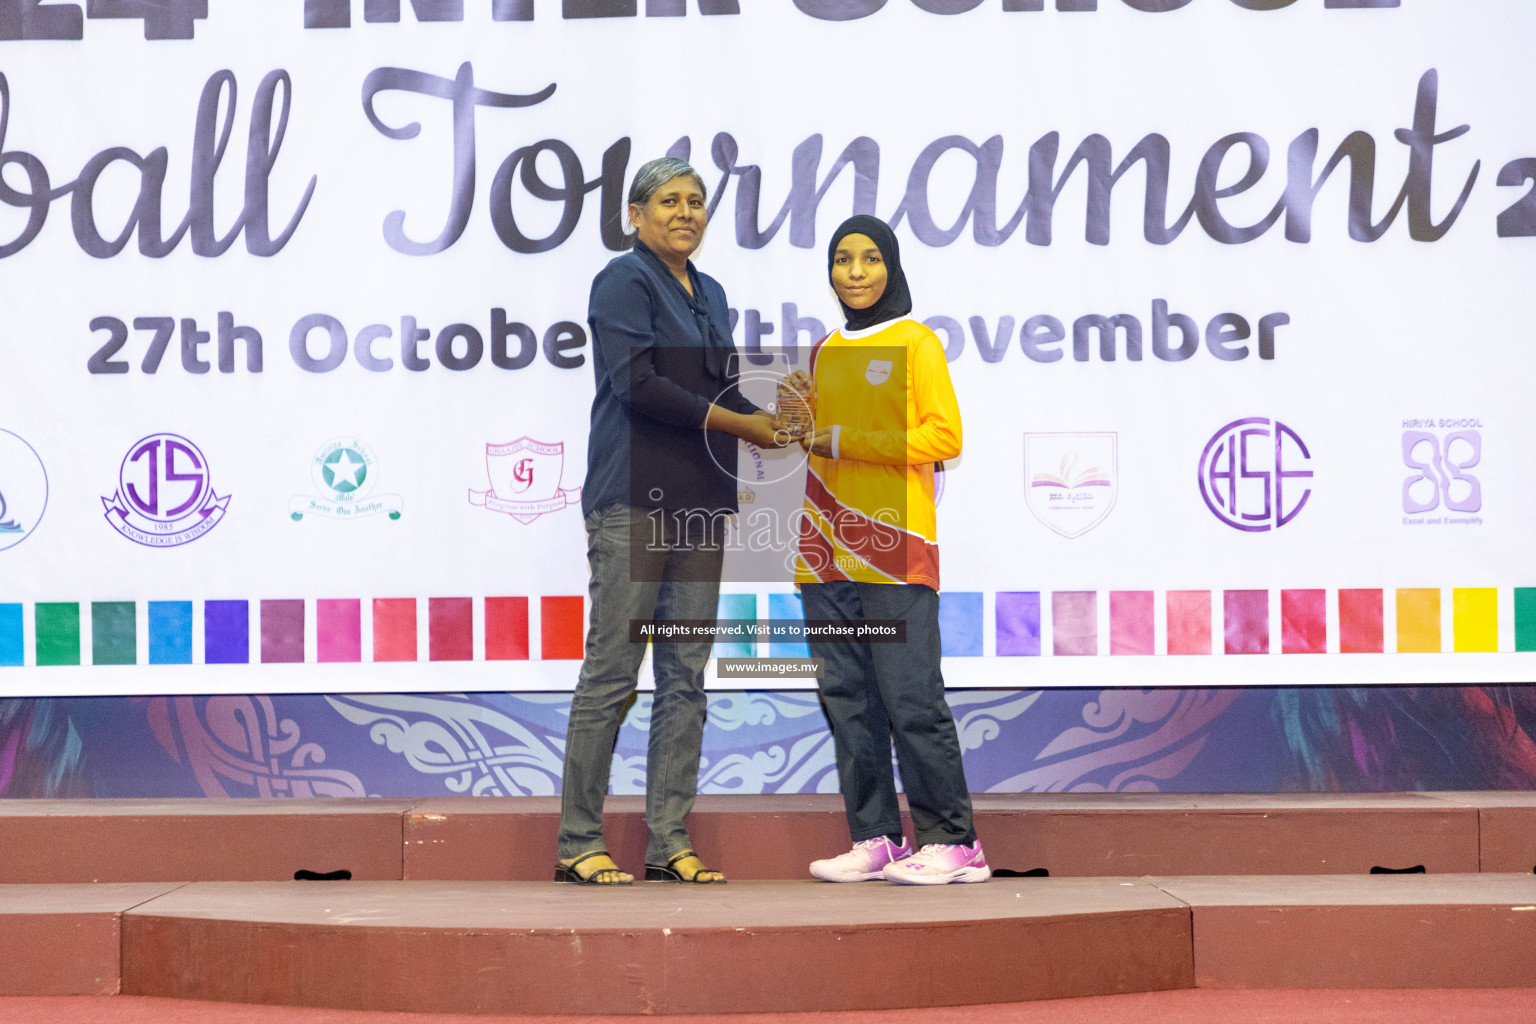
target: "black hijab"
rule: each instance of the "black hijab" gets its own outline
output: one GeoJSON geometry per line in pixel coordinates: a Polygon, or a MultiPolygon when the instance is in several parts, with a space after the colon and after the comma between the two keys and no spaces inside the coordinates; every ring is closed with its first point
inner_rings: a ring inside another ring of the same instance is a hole
{"type": "Polygon", "coordinates": [[[912,309],[912,303],[906,279],[901,267],[898,244],[894,232],[882,221],[870,215],[856,215],[843,222],[834,232],[828,250],[829,281],[836,251],[842,239],[852,234],[861,234],[871,239],[880,251],[886,266],[887,277],[884,291],[874,304],[864,309],[854,309],[839,301],[846,316],[846,328],[857,331],[908,315],[912,309]]]}

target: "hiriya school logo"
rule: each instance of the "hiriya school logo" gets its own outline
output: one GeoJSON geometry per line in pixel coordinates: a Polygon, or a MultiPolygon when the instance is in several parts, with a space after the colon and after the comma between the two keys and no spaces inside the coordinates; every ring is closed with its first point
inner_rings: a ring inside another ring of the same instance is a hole
{"type": "Polygon", "coordinates": [[[1311,495],[1310,453],[1300,436],[1286,424],[1265,418],[1245,418],[1224,425],[1207,443],[1201,455],[1198,473],[1201,494],[1209,510],[1228,526],[1247,532],[1265,532],[1285,526],[1301,512],[1311,495]]]}
{"type": "Polygon", "coordinates": [[[317,451],[311,462],[311,475],[316,488],[321,492],[319,496],[295,495],[289,502],[290,517],[297,522],[308,515],[341,520],[354,520],[386,513],[391,521],[400,519],[403,509],[403,497],[393,494],[372,495],[377,479],[377,462],[370,448],[355,437],[346,436],[330,440],[317,451]]]}
{"type": "Polygon", "coordinates": [[[35,530],[44,513],[48,498],[48,480],[42,460],[28,443],[16,434],[0,429],[0,551],[20,543],[35,530]]]}
{"type": "Polygon", "coordinates": [[[523,437],[506,444],[485,444],[486,467],[491,489],[486,491],[469,490],[468,500],[471,504],[491,511],[504,513],[526,525],[544,514],[562,509],[580,500],[581,487],[562,489],[560,485],[563,470],[564,442],[546,443],[523,437]]]}
{"type": "Polygon", "coordinates": [[[1077,538],[1103,522],[1115,505],[1118,493],[1117,434],[1112,433],[1025,433],[1024,438],[1024,470],[1026,503],[1033,515],[1046,527],[1068,539],[1077,538]]]}
{"type": "Polygon", "coordinates": [[[191,542],[207,533],[223,519],[231,496],[218,496],[213,489],[209,461],[193,442],[176,434],[161,433],[142,438],[130,448],[120,467],[118,492],[111,498],[102,497],[107,523],[126,538],[150,547],[172,547],[191,542]]]}
{"type": "Polygon", "coordinates": [[[1481,525],[1482,495],[1480,478],[1468,471],[1481,464],[1483,451],[1480,419],[1414,419],[1403,421],[1404,430],[1401,437],[1402,463],[1415,472],[1403,480],[1401,490],[1404,525],[1481,525]]]}

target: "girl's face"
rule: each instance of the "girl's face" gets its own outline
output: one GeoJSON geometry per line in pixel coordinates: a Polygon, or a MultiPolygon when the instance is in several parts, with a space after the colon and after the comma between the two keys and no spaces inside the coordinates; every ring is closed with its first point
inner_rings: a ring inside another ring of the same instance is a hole
{"type": "Polygon", "coordinates": [[[887,268],[881,252],[872,239],[862,234],[850,234],[840,240],[832,258],[831,277],[834,290],[845,305],[853,309],[865,309],[875,304],[883,294],[887,281],[887,268]]]}

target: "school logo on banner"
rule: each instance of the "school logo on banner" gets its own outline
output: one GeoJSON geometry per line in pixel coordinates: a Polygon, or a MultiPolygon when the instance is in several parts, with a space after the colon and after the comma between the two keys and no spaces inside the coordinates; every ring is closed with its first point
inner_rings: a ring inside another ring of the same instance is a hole
{"type": "Polygon", "coordinates": [[[1404,525],[1481,526],[1482,494],[1480,476],[1469,471],[1481,464],[1483,451],[1481,419],[1404,419],[1401,440],[1402,463],[1412,471],[1402,482],[1401,501],[1404,525]]]}
{"type": "Polygon", "coordinates": [[[1063,537],[1074,539],[1098,526],[1112,511],[1118,495],[1117,434],[1112,433],[1025,433],[1024,438],[1024,467],[1026,502],[1031,512],[1042,524],[1063,537]]]}
{"type": "Polygon", "coordinates": [[[48,480],[42,460],[28,443],[16,434],[0,429],[0,551],[20,543],[35,530],[46,508],[48,497],[48,480]]]}
{"type": "Polygon", "coordinates": [[[172,547],[191,542],[207,533],[225,517],[230,496],[218,496],[213,489],[209,461],[193,442],[176,434],[161,433],[142,438],[130,448],[120,467],[118,492],[111,498],[102,497],[107,523],[124,537],[149,547],[172,547]]]}
{"type": "Polygon", "coordinates": [[[486,469],[491,488],[486,491],[469,490],[468,500],[472,505],[508,515],[527,525],[546,513],[557,511],[579,501],[581,488],[560,488],[564,459],[564,442],[547,443],[524,437],[506,444],[486,444],[486,469]]]}
{"type": "Polygon", "coordinates": [[[297,522],[308,515],[341,520],[354,520],[385,513],[392,520],[400,519],[403,509],[403,497],[393,494],[373,495],[377,474],[377,462],[370,448],[357,438],[348,436],[332,439],[320,448],[311,461],[311,475],[319,495],[295,495],[289,502],[290,517],[297,522]]]}
{"type": "Polygon", "coordinates": [[[1285,526],[1301,512],[1311,495],[1310,452],[1301,437],[1286,424],[1265,418],[1245,418],[1224,425],[1207,443],[1201,455],[1198,472],[1201,495],[1210,511],[1226,525],[1247,532],[1265,532],[1285,526]]]}

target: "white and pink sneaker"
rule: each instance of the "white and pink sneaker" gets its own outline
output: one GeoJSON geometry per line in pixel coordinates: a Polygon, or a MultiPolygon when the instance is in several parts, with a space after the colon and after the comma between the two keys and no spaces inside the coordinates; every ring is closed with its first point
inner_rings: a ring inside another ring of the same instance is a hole
{"type": "Polygon", "coordinates": [[[911,849],[904,837],[900,846],[893,844],[887,837],[882,836],[855,843],[850,851],[835,857],[813,861],[809,866],[810,874],[819,879],[832,882],[854,882],[881,879],[887,866],[897,860],[911,857],[911,849]]]}
{"type": "Polygon", "coordinates": [[[968,883],[985,882],[991,877],[991,873],[978,840],[970,845],[950,844],[928,844],[911,856],[891,863],[885,867],[883,878],[899,884],[926,885],[946,884],[951,882],[968,883]]]}

